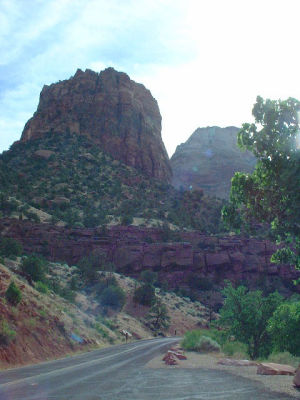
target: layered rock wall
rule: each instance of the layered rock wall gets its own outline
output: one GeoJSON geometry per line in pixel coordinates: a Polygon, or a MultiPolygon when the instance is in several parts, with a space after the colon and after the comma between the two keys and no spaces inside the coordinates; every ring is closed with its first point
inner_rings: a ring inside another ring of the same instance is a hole
{"type": "Polygon", "coordinates": [[[21,141],[26,141],[41,138],[46,134],[50,132],[57,134],[68,132],[89,137],[93,142],[115,158],[131,166],[142,170],[146,175],[166,181],[170,181],[171,173],[168,156],[161,138],[161,117],[157,103],[149,91],[144,86],[133,81],[125,73],[117,72],[112,67],[98,73],[88,70],[84,71],[78,70],[72,78],[44,87],[41,93],[38,108],[34,115],[26,124],[22,134],[21,141]]]}
{"type": "Polygon", "coordinates": [[[172,243],[162,243],[162,230],[121,226],[113,227],[104,233],[99,229],[68,229],[61,227],[44,224],[34,224],[28,221],[20,221],[9,219],[2,219],[0,223],[0,232],[5,236],[14,238],[22,242],[25,251],[30,253],[34,252],[45,255],[49,259],[55,261],[65,261],[71,264],[75,264],[83,257],[94,251],[99,251],[105,253],[108,260],[115,264],[118,272],[134,277],[138,276],[143,269],[151,269],[158,272],[161,279],[167,281],[171,288],[187,286],[191,273],[197,278],[205,277],[221,284],[226,278],[236,283],[246,282],[255,289],[258,280],[267,279],[276,286],[276,280],[280,279],[288,283],[300,276],[300,272],[288,265],[275,265],[270,262],[270,258],[276,247],[272,242],[236,237],[217,237],[204,235],[199,232],[182,232],[182,242],[172,243]]]}

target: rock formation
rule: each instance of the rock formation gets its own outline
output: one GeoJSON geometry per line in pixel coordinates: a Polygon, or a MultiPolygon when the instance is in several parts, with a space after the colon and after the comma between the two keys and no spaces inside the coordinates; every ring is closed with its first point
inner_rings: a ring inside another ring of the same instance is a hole
{"type": "Polygon", "coordinates": [[[34,115],[26,124],[22,134],[21,141],[26,141],[41,138],[47,133],[59,134],[68,132],[86,136],[116,159],[141,170],[148,176],[167,181],[171,179],[171,170],[168,157],[161,136],[161,117],[157,103],[149,91],[144,86],[133,81],[125,73],[117,72],[112,67],[98,73],[88,70],[84,71],[78,70],[72,78],[48,86],[44,86],[40,95],[39,105],[34,115]]]}
{"type": "Polygon", "coordinates": [[[259,281],[265,288],[272,287],[272,291],[277,289],[286,294],[290,294],[290,286],[299,293],[300,285],[292,286],[291,281],[300,277],[300,271],[289,265],[275,265],[270,262],[270,258],[276,249],[276,245],[266,240],[264,241],[252,238],[211,236],[195,231],[181,233],[181,242],[166,243],[162,241],[163,230],[155,228],[143,228],[131,226],[113,226],[104,233],[101,228],[83,229],[73,229],[45,224],[36,224],[29,221],[20,221],[12,219],[0,219],[0,230],[3,236],[14,238],[23,244],[25,253],[32,253],[41,254],[53,261],[66,261],[70,265],[75,264],[84,256],[97,251],[106,255],[107,260],[115,264],[117,272],[136,278],[144,269],[150,269],[158,272],[159,278],[167,282],[170,288],[188,288],[191,277],[195,280],[208,279],[213,282],[222,284],[227,278],[235,284],[246,283],[253,289],[258,287],[259,281]]]}
{"type": "Polygon", "coordinates": [[[173,185],[177,188],[192,189],[203,189],[208,195],[212,195],[223,198],[228,198],[231,184],[231,179],[236,171],[247,172],[252,172],[256,163],[256,159],[249,151],[243,152],[237,147],[237,133],[239,129],[235,127],[228,127],[224,128],[216,127],[208,127],[206,128],[198,128],[185,143],[179,145],[171,159],[171,164],[173,172],[173,185]]]}

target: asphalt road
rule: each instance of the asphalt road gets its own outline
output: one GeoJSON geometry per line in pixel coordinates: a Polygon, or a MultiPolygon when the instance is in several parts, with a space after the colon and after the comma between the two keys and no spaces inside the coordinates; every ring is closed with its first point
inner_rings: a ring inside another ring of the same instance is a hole
{"type": "Polygon", "coordinates": [[[152,340],[141,341],[125,345],[116,346],[46,363],[0,372],[0,400],[151,400],[206,400],[210,399],[229,400],[271,400],[279,399],[286,400],[290,397],[264,391],[261,384],[220,371],[216,371],[200,369],[177,369],[173,368],[161,369],[154,369],[146,368],[145,364],[152,358],[167,349],[170,345],[179,340],[174,338],[164,338],[152,340]]]}

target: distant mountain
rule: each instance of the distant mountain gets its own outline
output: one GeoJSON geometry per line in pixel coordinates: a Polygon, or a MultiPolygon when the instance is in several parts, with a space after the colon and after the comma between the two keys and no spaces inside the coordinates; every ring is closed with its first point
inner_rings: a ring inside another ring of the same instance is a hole
{"type": "Polygon", "coordinates": [[[235,172],[239,171],[244,172],[253,172],[256,162],[256,158],[248,151],[244,152],[239,149],[237,145],[237,134],[240,128],[234,127],[230,127],[222,128],[214,126],[215,127],[198,128],[185,143],[179,145],[171,159],[171,164],[173,172],[173,177],[172,184],[178,189],[203,189],[207,195],[228,199],[229,195],[231,180],[235,172]]]}
{"type": "Polygon", "coordinates": [[[41,93],[38,107],[32,118],[26,124],[21,138],[22,142],[43,138],[46,133],[62,134],[68,133],[86,136],[93,143],[116,159],[143,172],[147,176],[160,179],[165,182],[169,182],[171,177],[171,170],[167,153],[161,138],[161,117],[157,103],[149,91],[144,86],[133,81],[125,73],[119,72],[110,67],[99,73],[88,70],[77,70],[76,74],[69,79],[44,87],[41,93]]]}

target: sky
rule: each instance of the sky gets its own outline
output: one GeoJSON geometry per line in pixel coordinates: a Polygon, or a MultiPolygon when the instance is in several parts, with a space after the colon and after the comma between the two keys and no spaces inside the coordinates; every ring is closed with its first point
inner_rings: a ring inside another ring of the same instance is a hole
{"type": "Polygon", "coordinates": [[[37,109],[40,92],[44,84],[49,84],[72,77],[78,68],[85,69],[89,68],[98,72],[110,66],[127,73],[131,79],[144,84],[151,92],[158,102],[162,116],[162,137],[170,157],[179,144],[186,141],[198,127],[215,126],[239,126],[243,123],[252,121],[251,111],[257,95],[274,99],[294,97],[300,100],[300,0],[294,0],[84,0],[0,0],[0,152],[9,148],[12,143],[20,138],[24,125],[37,109]]]}

